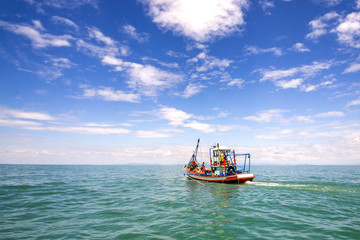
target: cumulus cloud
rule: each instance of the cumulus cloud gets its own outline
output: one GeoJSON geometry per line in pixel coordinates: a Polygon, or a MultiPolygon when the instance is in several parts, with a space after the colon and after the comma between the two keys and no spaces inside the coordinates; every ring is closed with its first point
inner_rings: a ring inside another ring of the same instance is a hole
{"type": "Polygon", "coordinates": [[[311,21],[310,22],[309,24],[312,30],[312,32],[306,35],[306,39],[307,38],[314,40],[317,40],[319,37],[324,35],[330,32],[331,31],[331,27],[334,23],[335,22],[336,23],[340,17],[336,12],[332,11],[318,18],[311,21]]]}
{"type": "Polygon", "coordinates": [[[201,92],[203,87],[204,88],[206,87],[200,84],[191,83],[187,85],[185,90],[184,91],[183,96],[184,98],[188,98],[197,94],[201,92]]]}
{"type": "Polygon", "coordinates": [[[121,90],[114,90],[113,88],[109,87],[103,87],[93,88],[86,86],[81,86],[84,92],[83,93],[79,98],[83,98],[88,99],[98,98],[107,101],[120,101],[133,102],[137,102],[140,100],[140,96],[137,94],[131,93],[127,93],[121,90]]]}
{"type": "Polygon", "coordinates": [[[163,107],[159,109],[158,115],[160,118],[168,120],[170,125],[175,126],[183,125],[185,121],[193,117],[193,115],[177,109],[175,108],[163,107]]]}
{"type": "Polygon", "coordinates": [[[206,133],[210,133],[215,131],[216,129],[212,126],[210,124],[198,122],[198,121],[193,120],[181,125],[184,127],[190,128],[196,130],[206,133]]]}
{"type": "Polygon", "coordinates": [[[97,29],[95,28],[90,28],[89,31],[89,35],[92,39],[93,38],[99,42],[101,42],[108,46],[113,46],[115,45],[115,41],[109,37],[104,35],[104,34],[97,29]]]}
{"type": "Polygon", "coordinates": [[[237,88],[242,88],[245,82],[246,81],[240,78],[233,78],[235,79],[231,79],[224,81],[227,82],[227,86],[231,87],[234,86],[239,87],[237,88]]]}
{"type": "Polygon", "coordinates": [[[312,78],[318,75],[322,71],[329,69],[334,63],[331,61],[324,61],[322,62],[314,62],[309,65],[302,65],[298,67],[280,70],[273,69],[265,70],[260,70],[262,77],[259,82],[261,82],[269,80],[273,82],[277,86],[285,89],[290,88],[296,88],[301,87],[302,90],[306,91],[310,91],[314,90],[318,87],[328,85],[332,83],[332,81],[325,81],[317,85],[310,85],[306,88],[303,84],[304,80],[312,78]]]}
{"type": "Polygon", "coordinates": [[[285,89],[294,88],[298,88],[303,83],[303,79],[301,78],[296,78],[298,79],[284,80],[279,80],[275,82],[275,85],[281,88],[285,89]]]}
{"type": "Polygon", "coordinates": [[[79,28],[74,22],[66,18],[57,16],[53,16],[51,19],[52,22],[56,24],[61,24],[69,26],[75,29],[76,30],[80,29],[79,28]]]}
{"type": "Polygon", "coordinates": [[[346,45],[357,48],[360,48],[360,12],[354,12],[349,14],[344,18],[344,19],[340,21],[340,23],[334,30],[336,33],[338,37],[338,41],[346,45]]]}
{"type": "Polygon", "coordinates": [[[180,81],[181,83],[183,79],[182,75],[162,70],[151,65],[146,65],[135,63],[122,61],[121,59],[114,57],[110,56],[106,56],[102,59],[102,63],[105,64],[114,66],[116,71],[125,71],[128,77],[127,83],[130,88],[141,93],[142,95],[154,97],[157,96],[158,92],[175,87],[180,81]]]}
{"type": "Polygon", "coordinates": [[[142,43],[148,41],[149,37],[149,34],[145,33],[138,33],[135,28],[131,25],[124,25],[122,29],[126,34],[140,43],[142,43]]]}
{"type": "Polygon", "coordinates": [[[23,119],[28,119],[42,121],[46,121],[55,120],[56,118],[48,114],[39,112],[30,112],[13,109],[2,107],[0,105],[0,117],[4,117],[9,118],[7,117],[23,119]]]}
{"type": "Polygon", "coordinates": [[[76,44],[77,50],[86,54],[102,59],[106,56],[115,57],[121,56],[125,56],[129,54],[129,49],[126,45],[121,44],[110,37],[105,35],[101,31],[96,28],[88,28],[89,37],[95,40],[96,44],[94,43],[87,42],[81,39],[76,40],[76,44]]]}
{"type": "Polygon", "coordinates": [[[296,43],[289,49],[296,52],[311,52],[309,51],[311,50],[306,47],[305,46],[303,43],[296,43]]]}
{"type": "Polygon", "coordinates": [[[344,17],[340,15],[333,11],[313,20],[309,23],[312,29],[311,33],[307,34],[307,38],[317,41],[320,36],[327,34],[337,34],[337,40],[343,45],[356,48],[360,48],[360,12],[354,12],[350,13],[344,17]]]}
{"type": "Polygon", "coordinates": [[[149,14],[154,22],[159,25],[162,29],[173,31],[176,35],[182,35],[199,42],[205,42],[211,40],[216,37],[224,37],[236,31],[238,31],[240,26],[244,25],[244,18],[243,10],[247,8],[248,4],[247,0],[199,0],[195,1],[189,0],[160,0],[156,1],[146,0],[142,0],[148,7],[149,14]]]}
{"type": "Polygon", "coordinates": [[[360,63],[352,63],[349,67],[344,70],[343,73],[352,73],[360,71],[360,63]]]}
{"type": "Polygon", "coordinates": [[[19,35],[23,36],[27,38],[31,41],[33,48],[60,47],[67,47],[71,46],[70,40],[73,40],[73,37],[69,35],[62,35],[58,36],[46,33],[44,33],[45,30],[42,25],[40,21],[34,21],[34,26],[27,25],[23,24],[14,24],[4,21],[0,21],[0,27],[13,33],[19,35]]]}
{"type": "MultiPolygon", "coordinates": [[[[222,131],[220,132],[228,131],[232,129],[237,128],[237,126],[229,126],[217,125],[201,122],[200,121],[208,120],[212,119],[217,117],[205,117],[197,116],[190,114],[178,109],[164,106],[156,111],[156,115],[161,119],[169,121],[169,125],[176,127],[180,127],[189,128],[205,133],[209,133],[217,131],[222,131]]],[[[222,113],[218,117],[225,117],[222,113]]]]}
{"type": "Polygon", "coordinates": [[[358,98],[358,99],[350,101],[346,106],[346,107],[355,106],[356,106],[360,105],[360,98],[358,98]]]}
{"type": "Polygon", "coordinates": [[[128,134],[130,131],[126,129],[122,128],[106,128],[94,127],[74,126],[70,127],[62,126],[36,126],[32,127],[33,126],[29,127],[24,128],[28,130],[39,131],[46,131],[65,132],[69,133],[86,134],[106,135],[111,134],[128,134]]]}
{"type": "Polygon", "coordinates": [[[130,132],[129,130],[122,128],[118,128],[110,126],[104,126],[100,127],[97,125],[82,124],[78,124],[74,126],[67,126],[63,120],[59,117],[55,117],[43,112],[32,112],[8,108],[4,107],[0,107],[0,126],[16,128],[34,131],[46,131],[65,132],[69,133],[90,134],[126,134],[130,132]]]}
{"type": "Polygon", "coordinates": [[[223,70],[228,67],[229,67],[232,62],[231,60],[225,59],[219,59],[215,57],[207,55],[207,53],[205,52],[201,52],[195,57],[188,60],[187,59],[187,63],[192,64],[197,64],[196,71],[201,72],[205,72],[213,69],[216,68],[223,70]]]}
{"type": "Polygon", "coordinates": [[[63,76],[63,74],[64,70],[69,69],[77,65],[73,63],[67,58],[60,58],[52,57],[44,62],[46,63],[42,65],[39,65],[38,69],[35,73],[42,78],[49,82],[62,76],[63,76]]]}
{"type": "MultiPolygon", "coordinates": [[[[263,11],[267,12],[269,10],[267,9],[274,8],[275,8],[275,5],[273,1],[265,0],[260,0],[259,3],[263,11]]],[[[268,14],[270,14],[269,11],[268,14]]]]}
{"type": "Polygon", "coordinates": [[[265,53],[272,53],[276,56],[282,56],[283,54],[282,50],[279,48],[275,47],[263,49],[255,46],[248,46],[246,47],[245,48],[245,54],[248,55],[257,55],[265,53]]]}
{"type": "Polygon", "coordinates": [[[278,109],[268,109],[270,110],[266,110],[259,112],[258,111],[255,115],[249,116],[244,117],[243,119],[256,122],[263,123],[273,122],[288,123],[291,121],[303,122],[310,123],[315,122],[315,119],[324,118],[331,118],[344,117],[345,115],[343,112],[339,111],[334,111],[324,112],[312,115],[304,116],[296,116],[298,115],[288,117],[286,118],[284,117],[284,113],[290,112],[288,110],[278,109]]]}
{"type": "Polygon", "coordinates": [[[314,3],[318,4],[322,4],[328,7],[332,7],[337,5],[341,2],[343,1],[341,0],[313,0],[314,3]]]}
{"type": "Polygon", "coordinates": [[[129,77],[127,83],[129,86],[131,88],[142,93],[143,95],[148,96],[157,96],[157,92],[174,87],[178,83],[182,81],[183,79],[181,75],[165,71],[157,68],[151,65],[144,65],[135,63],[131,63],[126,71],[129,77]]]}
{"type": "Polygon", "coordinates": [[[328,112],[320,113],[315,115],[315,117],[319,117],[323,118],[326,117],[344,117],[345,115],[343,112],[339,111],[330,111],[328,112]]]}
{"type": "Polygon", "coordinates": [[[166,52],[167,55],[172,57],[179,58],[183,58],[188,57],[185,53],[172,51],[173,50],[170,50],[166,52]]]}
{"type": "Polygon", "coordinates": [[[314,91],[322,87],[327,86],[333,84],[333,81],[331,80],[327,80],[325,81],[324,81],[318,84],[311,84],[301,85],[301,91],[308,92],[314,91]]]}
{"type": "Polygon", "coordinates": [[[50,7],[60,9],[74,9],[85,5],[89,5],[95,8],[98,8],[98,0],[74,0],[70,1],[64,0],[54,0],[38,1],[30,0],[24,0],[31,5],[35,6],[38,12],[44,13],[45,12],[44,7],[50,7]]]}
{"type": "Polygon", "coordinates": [[[288,112],[288,111],[280,109],[268,109],[270,110],[265,110],[257,113],[256,115],[248,116],[247,116],[242,119],[259,122],[264,122],[264,123],[272,121],[280,121],[280,122],[284,121],[283,114],[283,113],[288,112]]]}
{"type": "Polygon", "coordinates": [[[158,129],[155,131],[149,130],[140,130],[136,132],[136,137],[141,138],[166,138],[174,136],[174,135],[179,133],[183,131],[175,129],[158,129]]]}

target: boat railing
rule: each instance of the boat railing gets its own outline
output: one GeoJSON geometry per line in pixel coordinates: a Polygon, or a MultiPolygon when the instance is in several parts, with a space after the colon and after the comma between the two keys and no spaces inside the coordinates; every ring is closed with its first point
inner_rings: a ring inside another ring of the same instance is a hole
{"type": "MultiPolygon", "coordinates": [[[[245,153],[243,154],[235,154],[236,157],[244,157],[243,159],[244,163],[243,161],[243,166],[237,166],[237,171],[240,173],[250,173],[250,160],[251,158],[249,153],[245,153]]],[[[240,158],[238,161],[238,159],[235,161],[239,162],[240,158]]]]}

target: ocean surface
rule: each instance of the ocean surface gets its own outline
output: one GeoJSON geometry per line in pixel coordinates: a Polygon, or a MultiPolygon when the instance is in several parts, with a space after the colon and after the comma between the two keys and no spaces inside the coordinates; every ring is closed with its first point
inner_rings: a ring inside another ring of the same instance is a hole
{"type": "Polygon", "coordinates": [[[105,166],[27,165],[0,165],[0,239],[360,239],[360,166],[253,166],[252,170],[256,177],[253,182],[239,185],[201,182],[184,178],[183,166],[105,166]]]}

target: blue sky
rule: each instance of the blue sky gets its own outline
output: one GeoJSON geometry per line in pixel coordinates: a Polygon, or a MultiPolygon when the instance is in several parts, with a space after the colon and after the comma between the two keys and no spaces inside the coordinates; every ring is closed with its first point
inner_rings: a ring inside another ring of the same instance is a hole
{"type": "Polygon", "coordinates": [[[239,152],[251,152],[254,164],[360,164],[360,0],[352,0],[128,0],[116,1],[82,0],[67,1],[59,0],[1,0],[0,8],[0,163],[95,164],[151,163],[170,164],[185,163],[191,155],[199,136],[202,144],[202,160],[207,160],[208,146],[218,142],[234,148],[239,152]]]}

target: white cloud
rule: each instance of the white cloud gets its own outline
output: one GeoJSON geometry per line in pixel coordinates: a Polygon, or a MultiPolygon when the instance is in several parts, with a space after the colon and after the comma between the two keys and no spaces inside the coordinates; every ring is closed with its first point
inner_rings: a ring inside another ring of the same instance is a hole
{"type": "Polygon", "coordinates": [[[236,79],[231,79],[228,81],[227,82],[227,86],[235,86],[239,88],[242,88],[244,84],[245,80],[238,78],[234,78],[236,79]]]}
{"type": "Polygon", "coordinates": [[[330,111],[328,112],[320,113],[315,115],[315,117],[319,117],[323,118],[326,117],[344,117],[345,115],[343,112],[339,111],[330,111]]]}
{"type": "Polygon", "coordinates": [[[99,125],[81,124],[78,126],[66,126],[64,120],[58,117],[54,117],[48,114],[40,112],[30,112],[19,110],[2,107],[0,107],[0,126],[24,129],[34,131],[45,131],[66,132],[70,133],[91,134],[126,134],[130,132],[129,130],[121,128],[116,128],[104,125],[100,128],[99,125]]]}
{"type": "Polygon", "coordinates": [[[14,24],[3,21],[0,21],[0,27],[5,29],[18,35],[26,37],[31,41],[33,48],[60,47],[67,47],[71,46],[70,40],[74,38],[69,35],[65,35],[57,36],[45,33],[41,33],[44,31],[40,21],[34,21],[35,26],[34,27],[27,25],[14,24]]]}
{"type": "Polygon", "coordinates": [[[175,108],[163,107],[159,109],[158,114],[158,115],[160,118],[168,120],[170,123],[170,125],[175,126],[183,125],[186,120],[187,120],[194,116],[193,115],[177,109],[175,108]]]}
{"type": "Polygon", "coordinates": [[[302,90],[306,92],[312,91],[320,87],[328,85],[334,81],[325,81],[317,85],[313,85],[309,84],[305,86],[303,83],[303,81],[314,77],[320,73],[321,71],[329,69],[334,63],[331,61],[326,61],[322,62],[314,62],[310,65],[302,65],[298,67],[294,67],[289,69],[279,70],[270,69],[268,70],[260,70],[262,77],[259,82],[267,81],[268,80],[273,81],[276,86],[286,89],[287,88],[298,88],[298,87],[302,90]]]}
{"type": "Polygon", "coordinates": [[[259,3],[262,9],[262,10],[266,12],[267,10],[271,8],[275,8],[275,6],[274,2],[267,0],[259,0],[259,3]]]}
{"type": "Polygon", "coordinates": [[[357,99],[352,101],[347,104],[346,107],[355,106],[356,106],[360,105],[360,98],[357,99]]]}
{"type": "Polygon", "coordinates": [[[96,42],[101,43],[102,46],[97,45],[92,43],[86,42],[84,40],[80,39],[76,41],[77,50],[89,55],[94,56],[103,60],[103,58],[107,56],[115,58],[115,57],[120,56],[125,56],[129,54],[129,49],[127,46],[123,45],[109,37],[104,35],[104,34],[97,29],[95,28],[90,28],[88,29],[89,33],[89,37],[93,39],[95,39],[96,42]]]}
{"type": "Polygon", "coordinates": [[[360,48],[360,12],[355,12],[348,14],[333,31],[337,33],[338,37],[338,41],[346,45],[357,48],[360,48]]]}
{"type": "Polygon", "coordinates": [[[120,55],[121,56],[125,56],[128,54],[129,50],[127,46],[122,45],[118,44],[115,46],[110,45],[100,46],[90,43],[84,41],[84,40],[80,39],[76,41],[77,50],[89,55],[97,57],[102,59],[106,56],[116,56],[120,55]]]}
{"type": "Polygon", "coordinates": [[[206,133],[210,133],[215,131],[216,129],[209,124],[205,123],[197,122],[199,121],[191,120],[193,121],[189,121],[181,126],[186,127],[196,130],[206,133]]]}
{"type": "Polygon", "coordinates": [[[231,60],[225,59],[219,59],[215,57],[207,55],[206,52],[201,52],[195,57],[186,61],[190,64],[198,63],[200,65],[196,67],[196,71],[201,72],[205,72],[211,70],[215,68],[220,68],[218,69],[223,70],[228,67],[229,67],[232,62],[231,60]]]}
{"type": "Polygon", "coordinates": [[[356,48],[360,48],[360,12],[353,12],[344,17],[340,15],[333,11],[332,11],[314,20],[310,21],[310,25],[312,29],[311,33],[307,34],[307,38],[317,41],[320,36],[331,33],[336,34],[338,38],[336,39],[343,45],[356,48]]]}
{"type": "Polygon", "coordinates": [[[43,124],[41,123],[32,121],[28,121],[12,119],[0,119],[0,126],[11,127],[16,127],[14,128],[21,127],[19,128],[31,127],[40,126],[43,124]]]}
{"type": "Polygon", "coordinates": [[[311,52],[309,51],[311,50],[306,47],[305,46],[303,43],[295,43],[290,49],[290,50],[298,52],[311,52]]]}
{"type": "Polygon", "coordinates": [[[169,137],[169,134],[165,133],[162,133],[158,131],[149,131],[139,130],[138,132],[137,130],[136,136],[139,138],[165,138],[169,137]]]}
{"type": "Polygon", "coordinates": [[[85,5],[89,5],[95,8],[98,8],[98,0],[74,0],[70,1],[62,0],[54,0],[38,1],[30,0],[26,0],[24,1],[28,3],[35,6],[36,7],[38,12],[44,13],[44,7],[51,7],[61,9],[74,9],[85,5]]]}
{"type": "Polygon", "coordinates": [[[268,110],[262,111],[257,113],[256,115],[244,117],[243,119],[252,121],[261,122],[265,122],[278,121],[282,122],[283,120],[284,122],[283,113],[288,112],[288,111],[280,109],[270,109],[268,110]]]}
{"type": "Polygon", "coordinates": [[[130,25],[126,25],[124,26],[123,27],[123,31],[127,34],[132,38],[141,43],[148,41],[149,37],[149,34],[145,33],[138,33],[134,27],[130,25]]]}
{"type": "Polygon", "coordinates": [[[263,49],[255,46],[248,46],[246,47],[245,48],[245,54],[248,55],[257,55],[265,53],[272,53],[276,56],[282,56],[283,54],[282,50],[279,48],[275,47],[263,49]]]}
{"type": "Polygon", "coordinates": [[[72,27],[76,30],[80,29],[79,28],[74,22],[66,18],[57,16],[53,16],[50,20],[56,24],[62,24],[72,27]]]}
{"type": "Polygon", "coordinates": [[[136,137],[141,138],[166,138],[174,136],[174,134],[177,134],[181,132],[181,130],[171,129],[159,129],[155,131],[152,131],[140,130],[136,132],[136,137]]]}
{"type": "Polygon", "coordinates": [[[166,52],[167,55],[172,57],[179,58],[183,58],[188,57],[187,55],[181,52],[177,52],[170,50],[166,52]]]}
{"type": "Polygon", "coordinates": [[[351,73],[360,71],[360,63],[352,63],[350,66],[343,71],[343,75],[345,73],[351,73]]]}
{"type": "Polygon", "coordinates": [[[63,76],[63,71],[67,69],[69,69],[76,65],[67,58],[63,58],[61,57],[59,58],[51,56],[47,56],[50,58],[46,60],[44,64],[38,64],[36,65],[38,69],[37,69],[35,73],[42,78],[49,82],[53,80],[62,76],[63,76]]]}
{"type": "Polygon", "coordinates": [[[328,7],[332,7],[337,5],[343,0],[312,0],[315,2],[313,3],[319,4],[323,4],[328,7]]]}
{"type": "Polygon", "coordinates": [[[63,69],[68,69],[75,65],[75,64],[71,62],[68,58],[51,58],[50,61],[52,66],[63,69]]]}
{"type": "Polygon", "coordinates": [[[99,98],[106,101],[118,101],[135,102],[139,102],[140,98],[141,97],[137,94],[131,93],[127,93],[123,91],[119,90],[114,90],[114,89],[110,87],[106,87],[90,88],[87,86],[82,86],[83,91],[84,91],[80,98],[86,98],[90,99],[95,98],[99,98]]]}
{"type": "Polygon", "coordinates": [[[114,66],[116,71],[124,71],[127,73],[128,77],[127,83],[129,87],[136,91],[140,92],[142,95],[154,97],[157,96],[158,92],[175,87],[178,83],[183,81],[182,75],[162,70],[151,65],[144,65],[136,63],[125,62],[118,58],[110,56],[104,56],[101,63],[114,66]]]}
{"type": "Polygon", "coordinates": [[[124,63],[121,59],[114,57],[110,56],[106,56],[102,59],[102,63],[106,65],[109,65],[120,66],[124,63]]]}
{"type": "Polygon", "coordinates": [[[316,40],[321,36],[326,34],[329,33],[330,26],[327,24],[329,23],[333,24],[334,21],[336,23],[340,17],[336,12],[332,11],[314,20],[310,21],[310,23],[309,24],[312,30],[312,32],[306,35],[306,38],[313,39],[311,40],[316,40]]]}
{"type": "Polygon", "coordinates": [[[41,20],[32,20],[33,23],[35,28],[41,31],[45,31],[45,29],[42,25],[40,21],[41,20]]]}
{"type": "Polygon", "coordinates": [[[204,89],[205,87],[205,86],[198,84],[193,83],[189,83],[184,91],[183,96],[184,98],[188,98],[197,94],[201,92],[203,87],[204,89]]]}
{"type": "Polygon", "coordinates": [[[195,1],[189,0],[159,0],[155,1],[147,0],[143,0],[148,6],[149,13],[153,21],[165,30],[171,30],[178,35],[183,35],[196,41],[203,42],[211,40],[216,37],[223,37],[239,30],[239,27],[244,24],[243,15],[243,9],[247,8],[248,4],[247,0],[199,0],[195,1]]]}
{"type": "Polygon", "coordinates": [[[328,69],[333,65],[333,61],[322,62],[318,62],[314,61],[311,65],[304,65],[284,70],[268,70],[262,71],[263,76],[260,81],[263,81],[270,80],[274,81],[282,79],[296,75],[299,75],[305,78],[313,77],[317,75],[320,71],[328,69]]]}
{"type": "Polygon", "coordinates": [[[164,67],[171,68],[179,68],[179,64],[174,62],[170,63],[161,61],[155,58],[149,57],[144,57],[141,59],[145,62],[153,62],[160,65],[164,67]]]}
{"type": "Polygon", "coordinates": [[[144,65],[135,63],[131,63],[126,71],[129,77],[128,83],[129,87],[141,93],[146,96],[157,96],[158,91],[162,91],[166,89],[172,88],[184,79],[181,75],[169,72],[162,70],[150,65],[144,65]]]}
{"type": "Polygon", "coordinates": [[[303,79],[301,78],[296,78],[298,79],[284,80],[280,80],[275,82],[275,85],[284,89],[294,88],[298,88],[303,83],[303,79]]]}
{"type": "Polygon", "coordinates": [[[42,121],[46,121],[55,120],[56,118],[48,114],[39,112],[30,112],[13,109],[6,108],[4,107],[0,107],[0,117],[7,117],[24,119],[28,119],[42,121]]]}
{"type": "Polygon", "coordinates": [[[113,46],[115,45],[115,41],[109,37],[106,36],[101,32],[97,29],[95,28],[90,28],[89,31],[89,35],[92,39],[93,38],[99,42],[101,42],[108,46],[113,46]]]}
{"type": "Polygon", "coordinates": [[[328,81],[324,81],[318,84],[312,85],[314,84],[310,84],[302,85],[300,89],[302,90],[300,91],[309,92],[314,91],[320,88],[321,87],[327,86],[332,84],[334,82],[329,80],[328,81]]]}
{"type": "Polygon", "coordinates": [[[104,135],[113,134],[128,134],[130,131],[126,129],[120,128],[108,128],[92,127],[74,126],[76,127],[56,126],[45,126],[35,127],[30,126],[28,127],[24,127],[24,129],[36,131],[46,131],[65,132],[69,133],[88,134],[104,135]]]}
{"type": "Polygon", "coordinates": [[[292,121],[308,123],[312,123],[315,122],[315,119],[324,118],[344,117],[345,115],[343,112],[339,111],[334,111],[324,112],[312,115],[304,116],[299,115],[291,116],[287,118],[285,118],[283,114],[290,111],[279,109],[268,109],[270,110],[265,110],[257,113],[256,115],[244,117],[243,119],[251,121],[255,121],[260,123],[277,122],[284,123],[288,123],[292,121]]]}
{"type": "MultiPolygon", "coordinates": [[[[210,117],[196,116],[175,108],[163,107],[156,111],[156,115],[160,118],[169,121],[169,125],[176,127],[182,127],[189,128],[205,133],[209,133],[217,131],[221,131],[222,132],[231,130],[239,126],[231,126],[215,125],[197,121],[198,120],[209,120],[217,117],[210,117]]],[[[224,117],[224,113],[220,113],[218,117],[224,117]]]]}

